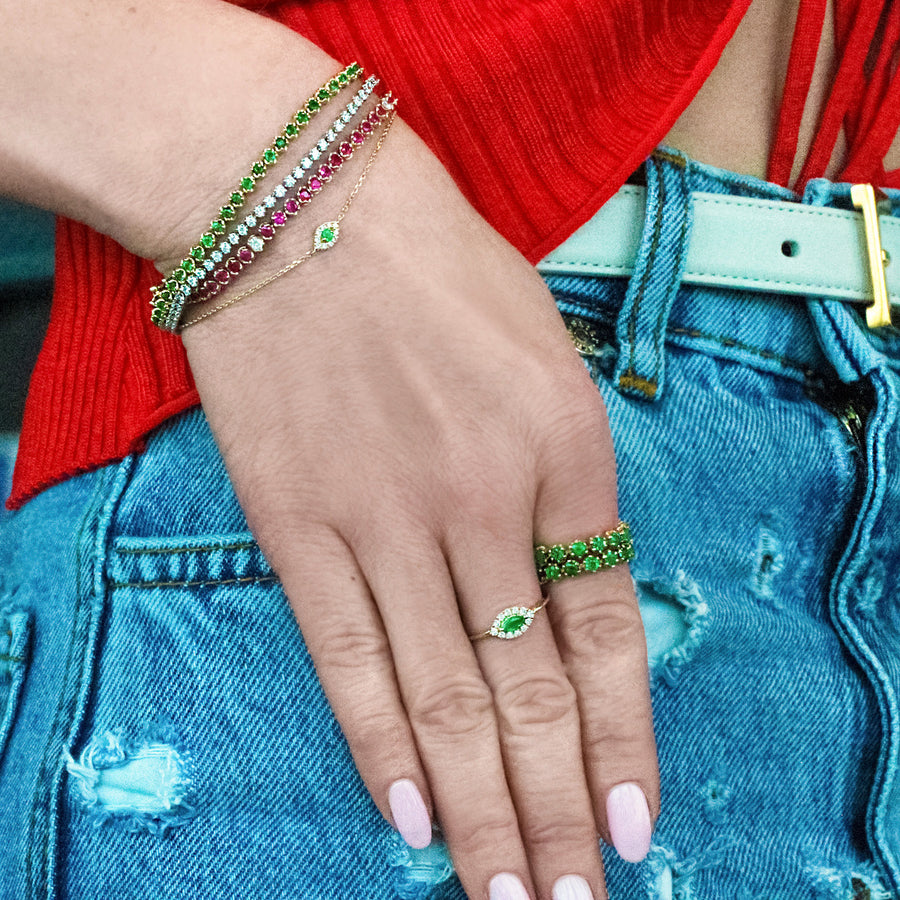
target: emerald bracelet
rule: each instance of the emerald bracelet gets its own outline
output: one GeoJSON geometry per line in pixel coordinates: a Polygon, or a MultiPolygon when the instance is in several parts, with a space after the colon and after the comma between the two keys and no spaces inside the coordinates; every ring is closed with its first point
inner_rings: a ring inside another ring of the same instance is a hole
{"type": "MultiPolygon", "coordinates": [[[[209,250],[206,259],[197,261],[196,265],[185,281],[154,290],[151,299],[151,321],[165,330],[176,332],[184,308],[188,305],[209,299],[218,279],[219,285],[230,280],[228,273],[237,274],[248,260],[234,255],[248,252],[241,244],[253,240],[253,235],[268,240],[272,235],[272,223],[263,226],[282,200],[288,217],[299,208],[292,192],[302,179],[313,174],[312,167],[329,149],[347,127],[380,80],[372,74],[364,83],[326,133],[287,176],[239,223],[229,223],[230,232],[213,248],[209,250]]],[[[275,219],[274,225],[285,224],[275,219]]]]}
{"type": "MultiPolygon", "coordinates": [[[[229,224],[257,183],[277,161],[284,150],[307,126],[312,119],[329,101],[362,75],[362,67],[355,61],[320,87],[301,107],[270,145],[253,164],[249,174],[244,176],[197,243],[189,251],[181,262],[152,289],[151,305],[179,290],[188,281],[229,228],[229,224]]],[[[154,312],[150,318],[156,324],[162,324],[162,318],[154,312]]]]}

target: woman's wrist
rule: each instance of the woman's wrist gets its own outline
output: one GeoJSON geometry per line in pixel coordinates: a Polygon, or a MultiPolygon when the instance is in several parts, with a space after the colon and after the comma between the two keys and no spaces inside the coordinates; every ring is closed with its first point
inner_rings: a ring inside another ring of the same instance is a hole
{"type": "Polygon", "coordinates": [[[48,0],[52,9],[16,2],[17,33],[0,38],[0,73],[23,88],[0,99],[4,131],[0,144],[0,176],[9,195],[79,220],[111,236],[133,252],[150,259],[171,258],[184,251],[204,228],[234,183],[312,91],[350,61],[335,61],[312,43],[270,19],[216,0],[133,0],[128,5],[105,0],[48,0]]]}

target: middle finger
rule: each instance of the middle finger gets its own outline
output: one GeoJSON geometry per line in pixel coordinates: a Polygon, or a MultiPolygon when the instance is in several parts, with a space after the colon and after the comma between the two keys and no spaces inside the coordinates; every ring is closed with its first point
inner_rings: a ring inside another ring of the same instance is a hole
{"type": "MultiPolygon", "coordinates": [[[[540,898],[563,897],[579,900],[606,897],[598,834],[582,758],[580,726],[575,692],[567,677],[544,609],[538,611],[526,633],[512,639],[489,637],[474,641],[479,663],[494,697],[506,774],[518,817],[532,874],[540,898]]],[[[538,607],[543,601],[534,565],[530,522],[509,522],[499,531],[504,537],[472,530],[470,521],[447,541],[446,551],[464,620],[477,632],[488,629],[496,615],[508,607],[538,607]],[[500,548],[490,553],[485,548],[500,548]]]]}

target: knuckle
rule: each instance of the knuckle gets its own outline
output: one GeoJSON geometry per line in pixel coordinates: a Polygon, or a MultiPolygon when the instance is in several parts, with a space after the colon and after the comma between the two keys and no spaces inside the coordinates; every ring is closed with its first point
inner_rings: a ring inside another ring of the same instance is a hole
{"type": "Polygon", "coordinates": [[[559,604],[554,612],[559,634],[559,643],[564,654],[579,657],[591,657],[599,661],[610,654],[620,656],[637,653],[646,656],[646,645],[643,622],[637,604],[631,600],[617,599],[608,599],[601,601],[594,601],[581,605],[559,604]]]}
{"type": "Polygon", "coordinates": [[[518,828],[513,819],[492,818],[475,822],[469,828],[461,828],[454,835],[452,851],[458,858],[483,859],[490,865],[494,865],[498,852],[504,852],[520,840],[518,828]]]}
{"type": "Polygon", "coordinates": [[[497,691],[497,706],[501,724],[505,732],[514,733],[563,723],[574,714],[576,706],[576,692],[564,674],[548,673],[514,677],[499,685],[497,691]]]}
{"type": "Polygon", "coordinates": [[[410,716],[414,729],[422,733],[447,737],[466,737],[483,731],[488,724],[493,725],[493,699],[487,685],[478,677],[455,676],[420,686],[409,705],[410,716]]]}
{"type": "Polygon", "coordinates": [[[320,665],[352,673],[357,677],[362,673],[369,673],[374,662],[379,664],[389,656],[389,650],[385,636],[373,630],[348,628],[348,616],[342,616],[340,621],[335,623],[335,627],[329,629],[324,622],[323,630],[328,635],[320,654],[320,665]]]}
{"type": "Polygon", "coordinates": [[[352,746],[354,757],[360,760],[372,761],[385,766],[392,771],[396,771],[395,761],[409,755],[409,747],[406,742],[406,731],[399,726],[396,712],[388,709],[369,709],[352,725],[341,724],[348,733],[348,740],[352,746]]]}
{"type": "MultiPolygon", "coordinates": [[[[567,858],[594,846],[591,836],[597,831],[592,823],[579,823],[571,817],[556,819],[544,816],[527,820],[521,827],[523,840],[530,851],[561,856],[567,858]]],[[[549,803],[541,806],[546,809],[549,803]]]]}
{"type": "Polygon", "coordinates": [[[585,723],[582,733],[582,743],[585,759],[592,765],[616,771],[622,768],[622,761],[627,761],[630,772],[642,768],[652,769],[655,762],[655,745],[646,728],[627,725],[629,715],[633,718],[633,710],[613,710],[622,714],[615,720],[620,724],[615,728],[610,728],[608,721],[589,721],[585,723]]]}

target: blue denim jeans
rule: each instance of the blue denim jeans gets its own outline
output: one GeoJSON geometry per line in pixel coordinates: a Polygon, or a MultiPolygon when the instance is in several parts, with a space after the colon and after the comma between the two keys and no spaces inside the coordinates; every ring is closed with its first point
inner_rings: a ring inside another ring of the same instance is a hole
{"type": "MultiPolygon", "coordinates": [[[[611,900],[872,900],[900,896],[900,594],[900,433],[896,424],[900,386],[900,331],[869,332],[858,310],[838,301],[680,285],[679,272],[690,232],[692,190],[790,200],[782,188],[699,165],[664,151],[647,160],[647,217],[636,271],[630,280],[561,275],[546,278],[607,407],[617,455],[621,516],[631,523],[637,555],[631,566],[646,630],[662,783],[662,811],[647,860],[630,865],[603,848],[611,900]]],[[[316,900],[462,900],[464,895],[443,844],[411,851],[383,820],[362,786],[276,576],[247,528],[201,410],[194,410],[158,428],[144,453],[60,484],[37,496],[0,528],[0,900],[217,900],[301,897],[316,900]]],[[[847,187],[817,180],[802,198],[808,204],[847,205],[847,187]]]]}

